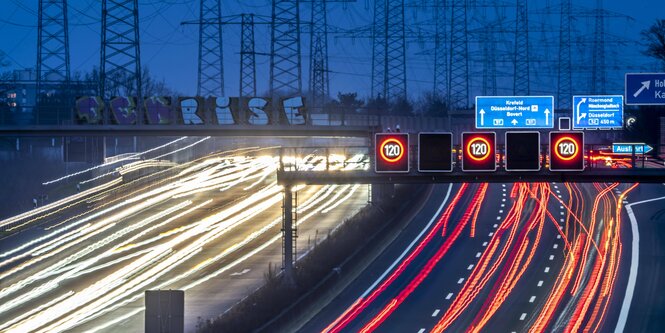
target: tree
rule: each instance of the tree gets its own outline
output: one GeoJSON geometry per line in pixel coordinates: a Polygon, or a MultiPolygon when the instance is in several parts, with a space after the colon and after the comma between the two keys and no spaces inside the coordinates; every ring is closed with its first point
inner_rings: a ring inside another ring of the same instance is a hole
{"type": "Polygon", "coordinates": [[[448,112],[448,101],[440,95],[432,92],[426,92],[420,99],[417,104],[417,113],[427,116],[431,116],[442,117],[447,116],[448,112]]]}
{"type": "Polygon", "coordinates": [[[397,97],[394,101],[390,106],[390,110],[389,114],[392,115],[413,116],[414,112],[414,108],[412,102],[408,98],[404,97],[397,97]]]}
{"type": "Polygon", "coordinates": [[[351,114],[356,113],[358,109],[362,108],[365,104],[364,100],[358,99],[358,93],[344,93],[338,92],[337,96],[337,100],[333,100],[331,103],[333,113],[334,112],[338,112],[344,114],[351,114]]]}
{"type": "Polygon", "coordinates": [[[642,38],[646,44],[646,50],[642,52],[648,56],[652,57],[659,60],[663,69],[665,70],[665,19],[658,19],[651,27],[641,32],[642,38]]]}

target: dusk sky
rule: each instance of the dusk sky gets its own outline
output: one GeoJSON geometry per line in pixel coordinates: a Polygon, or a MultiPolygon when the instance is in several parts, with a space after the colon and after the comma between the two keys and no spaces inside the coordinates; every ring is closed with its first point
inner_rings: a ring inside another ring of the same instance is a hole
{"type": "MultiPolygon", "coordinates": [[[[156,77],[164,79],[170,87],[182,94],[194,94],[196,90],[198,28],[194,25],[181,26],[180,22],[198,19],[199,0],[139,0],[141,52],[142,62],[156,77]]],[[[605,2],[605,8],[617,16],[606,19],[606,30],[613,38],[607,40],[608,65],[618,67],[608,72],[608,89],[619,94],[623,85],[623,73],[633,71],[653,71],[658,69],[654,61],[640,54],[640,31],[647,28],[658,18],[665,18],[665,0],[613,0],[605,2]]],[[[558,8],[558,0],[529,1],[530,38],[532,94],[556,94],[556,61],[558,46],[559,14],[547,14],[546,8],[558,8]]],[[[37,36],[37,1],[4,0],[0,21],[0,50],[7,54],[10,69],[35,67],[37,36]]],[[[340,91],[357,91],[361,97],[370,94],[371,44],[367,39],[352,39],[331,35],[329,41],[331,96],[340,91]]],[[[69,13],[71,61],[72,72],[85,72],[100,64],[100,19],[101,5],[99,0],[69,0],[69,13]]],[[[429,52],[434,45],[428,41],[409,43],[407,47],[407,88],[412,98],[432,88],[433,55],[429,52]]],[[[575,0],[575,8],[573,62],[577,64],[589,63],[593,20],[588,11],[595,6],[596,0],[575,0]]],[[[360,0],[351,4],[330,3],[328,18],[330,26],[349,29],[366,26],[371,23],[374,1],[360,0]]],[[[238,95],[240,25],[224,26],[225,87],[228,96],[238,95]]],[[[270,16],[271,2],[267,0],[223,0],[223,16],[244,13],[270,16]]],[[[470,39],[472,95],[478,94],[482,72],[478,43],[470,39]]],[[[497,13],[494,8],[478,8],[469,14],[469,29],[478,29],[484,22],[492,21],[497,13]],[[483,20],[482,11],[487,11],[488,18],[483,20]]],[[[258,94],[264,93],[268,89],[269,61],[268,56],[257,56],[258,94]]],[[[432,19],[432,9],[406,8],[406,24],[418,29],[417,23],[432,19]]],[[[497,65],[500,86],[499,93],[507,94],[513,89],[507,82],[512,75],[512,64],[505,61],[497,65]]],[[[499,58],[512,57],[513,32],[507,31],[497,36],[499,58]]],[[[269,26],[259,24],[256,28],[256,51],[268,53],[270,49],[269,26]]],[[[302,34],[303,89],[308,86],[309,46],[309,34],[302,34]]],[[[579,71],[573,75],[575,89],[582,93],[588,84],[588,73],[579,71]]],[[[502,8],[505,26],[514,29],[515,7],[502,8]]],[[[309,20],[312,5],[304,1],[301,5],[301,21],[309,20]]],[[[421,25],[422,29],[433,30],[433,25],[421,25]]],[[[420,2],[406,0],[412,4],[420,2]]]]}

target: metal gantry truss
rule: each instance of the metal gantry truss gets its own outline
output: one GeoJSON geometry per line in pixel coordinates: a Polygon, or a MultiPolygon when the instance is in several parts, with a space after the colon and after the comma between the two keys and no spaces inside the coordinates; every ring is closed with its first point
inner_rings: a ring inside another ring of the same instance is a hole
{"type": "Polygon", "coordinates": [[[434,59],[434,72],[433,83],[434,81],[433,93],[439,96],[444,96],[447,94],[448,74],[448,56],[449,46],[447,42],[448,30],[448,22],[446,19],[447,5],[449,0],[442,0],[442,4],[434,7],[435,13],[435,24],[434,59]]]}
{"type": "Polygon", "coordinates": [[[200,5],[199,28],[199,44],[197,96],[225,96],[224,81],[223,50],[222,25],[219,23],[221,15],[221,0],[201,0],[200,5]]]}
{"type": "Polygon", "coordinates": [[[595,23],[592,62],[592,69],[590,87],[591,85],[591,93],[596,94],[606,94],[606,73],[605,50],[605,32],[603,6],[603,0],[596,0],[596,13],[594,23],[595,23]]]}
{"type": "Polygon", "coordinates": [[[271,40],[270,67],[270,92],[273,94],[284,94],[301,93],[302,89],[301,56],[300,29],[299,0],[272,0],[271,40]]]}

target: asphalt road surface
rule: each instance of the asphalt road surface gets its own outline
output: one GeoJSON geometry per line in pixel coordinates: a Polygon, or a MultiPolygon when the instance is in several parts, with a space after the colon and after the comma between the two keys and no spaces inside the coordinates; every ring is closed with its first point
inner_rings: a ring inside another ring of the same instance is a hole
{"type": "MultiPolygon", "coordinates": [[[[150,289],[185,289],[185,322],[187,331],[193,331],[199,317],[205,319],[217,316],[264,282],[263,274],[271,263],[279,268],[281,261],[281,208],[283,197],[280,186],[276,184],[275,171],[279,161],[272,150],[254,148],[214,154],[188,163],[174,164],[146,159],[125,165],[122,171],[106,175],[92,186],[75,195],[15,217],[0,221],[4,231],[0,243],[0,332],[140,332],[144,326],[144,291],[150,289]],[[143,177],[128,177],[142,171],[143,177]]],[[[333,185],[297,187],[299,241],[297,254],[302,254],[346,218],[352,215],[368,202],[368,185],[333,185]]],[[[302,165],[315,169],[322,167],[325,157],[311,155],[303,158],[302,165]]],[[[355,168],[352,163],[338,168],[355,168]]]]}
{"type": "Polygon", "coordinates": [[[665,306],[662,295],[665,224],[665,189],[664,185],[542,183],[538,184],[501,184],[437,185],[429,201],[396,240],[329,304],[300,329],[304,332],[536,332],[545,331],[640,332],[665,332],[662,316],[665,306]]]}

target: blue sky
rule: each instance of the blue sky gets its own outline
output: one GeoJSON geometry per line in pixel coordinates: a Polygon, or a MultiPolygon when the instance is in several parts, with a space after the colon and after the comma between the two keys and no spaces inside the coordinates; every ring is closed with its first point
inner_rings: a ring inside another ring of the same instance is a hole
{"type": "MultiPolygon", "coordinates": [[[[181,26],[179,22],[198,19],[199,0],[139,0],[141,51],[143,64],[148,66],[152,72],[181,94],[192,94],[196,93],[198,28],[194,25],[181,26]]],[[[608,11],[627,16],[607,19],[606,28],[616,38],[607,42],[608,63],[618,67],[608,73],[608,84],[611,90],[619,90],[623,85],[623,71],[656,70],[654,62],[640,54],[641,46],[633,42],[639,40],[639,32],[646,28],[658,18],[665,18],[665,0],[606,0],[604,6],[608,11]]],[[[531,37],[532,94],[556,94],[555,62],[558,48],[558,15],[547,15],[545,8],[558,7],[558,1],[551,0],[529,1],[531,37]]],[[[37,0],[3,0],[3,8],[0,17],[0,49],[8,55],[11,69],[33,67],[36,60],[37,28],[37,0]]],[[[362,97],[370,94],[371,45],[368,40],[330,36],[329,43],[331,94],[335,95],[339,91],[358,91],[362,97]]],[[[99,64],[101,4],[99,0],[69,0],[70,45],[72,71],[88,71],[99,64]]],[[[431,43],[414,43],[407,45],[407,88],[412,97],[432,88],[433,58],[428,52],[432,47],[431,43]]],[[[351,4],[329,3],[329,24],[346,29],[365,26],[371,23],[373,0],[360,0],[351,4]]],[[[575,64],[589,63],[590,55],[588,41],[592,34],[593,20],[586,11],[595,6],[596,0],[575,0],[574,40],[578,41],[573,48],[575,64]]],[[[238,87],[240,26],[224,26],[225,86],[228,95],[237,95],[238,87]]],[[[269,16],[271,11],[270,0],[223,0],[223,15],[250,13],[269,16]]],[[[472,95],[479,94],[482,67],[478,44],[473,42],[470,48],[471,55],[472,95]]],[[[257,56],[257,80],[259,93],[266,91],[268,86],[269,58],[257,56]]],[[[509,93],[512,64],[498,64],[499,88],[499,93],[509,93]]],[[[270,52],[268,26],[256,26],[256,52],[270,52]]],[[[415,23],[431,19],[431,10],[408,8],[406,15],[406,23],[415,27],[415,23]]],[[[303,88],[308,85],[309,35],[302,34],[303,88]]],[[[575,88],[582,93],[588,84],[588,73],[578,68],[573,76],[575,88]]],[[[497,37],[500,41],[497,54],[508,54],[512,44],[512,32],[506,32],[497,37]]],[[[479,9],[469,16],[471,29],[480,27],[484,22],[479,9]]],[[[311,5],[304,1],[301,5],[301,20],[309,20],[311,5]]],[[[514,8],[505,8],[506,22],[511,28],[514,24],[514,8]]],[[[420,0],[407,0],[407,3],[418,3],[420,0]]],[[[495,9],[488,9],[491,17],[495,9]]]]}

